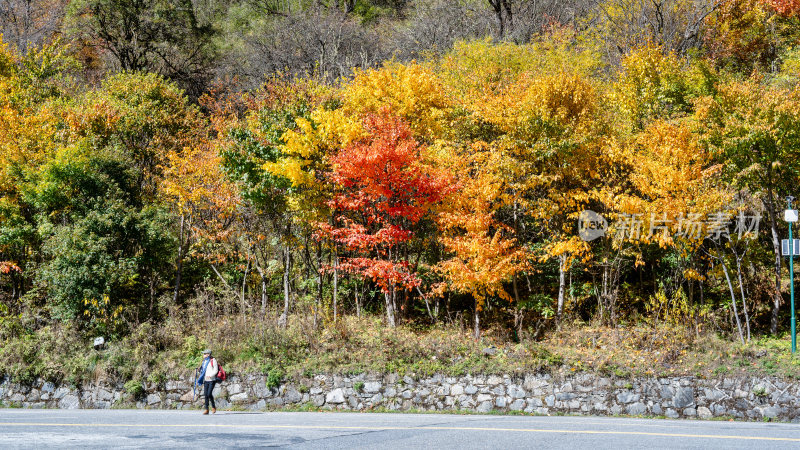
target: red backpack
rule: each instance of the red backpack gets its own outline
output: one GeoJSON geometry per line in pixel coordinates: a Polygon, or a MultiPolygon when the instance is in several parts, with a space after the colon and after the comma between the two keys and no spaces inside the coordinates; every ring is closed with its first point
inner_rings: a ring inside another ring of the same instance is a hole
{"type": "Polygon", "coordinates": [[[220,381],[225,381],[227,378],[227,374],[217,360],[218,370],[218,372],[216,376],[217,380],[220,381]]]}

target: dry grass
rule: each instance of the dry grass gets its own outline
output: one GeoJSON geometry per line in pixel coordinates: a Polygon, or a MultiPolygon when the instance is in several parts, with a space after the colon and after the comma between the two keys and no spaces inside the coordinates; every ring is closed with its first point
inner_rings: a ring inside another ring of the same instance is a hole
{"type": "Polygon", "coordinates": [[[721,338],[713,333],[702,334],[677,326],[631,326],[614,328],[582,324],[564,325],[545,334],[545,340],[514,342],[502,340],[499,333],[489,333],[478,342],[460,327],[441,325],[421,330],[406,326],[389,329],[377,318],[342,317],[338,322],[315,328],[311,317],[292,316],[286,329],[271,321],[233,316],[204,320],[175,317],[162,325],[142,324],[121,340],[111,340],[105,350],[98,352],[92,349],[88,338],[64,327],[50,326],[28,335],[7,338],[0,349],[0,367],[15,379],[29,381],[39,378],[76,383],[92,380],[138,381],[157,384],[172,378],[188,376],[199,363],[201,349],[210,346],[229,373],[265,373],[276,383],[287,377],[309,376],[318,373],[393,372],[418,376],[440,373],[448,375],[541,372],[595,372],[624,377],[688,375],[715,377],[733,374],[771,375],[800,378],[800,358],[790,357],[788,339],[761,338],[743,346],[721,338]]]}
{"type": "Polygon", "coordinates": [[[800,379],[800,359],[791,357],[788,337],[778,339],[767,337],[760,338],[744,345],[720,338],[717,334],[709,332],[698,334],[693,330],[677,326],[633,326],[616,328],[581,325],[564,326],[549,336],[540,344],[551,352],[562,357],[566,369],[572,371],[585,371],[609,373],[619,376],[674,376],[691,375],[709,378],[726,375],[775,375],[800,379]]]}

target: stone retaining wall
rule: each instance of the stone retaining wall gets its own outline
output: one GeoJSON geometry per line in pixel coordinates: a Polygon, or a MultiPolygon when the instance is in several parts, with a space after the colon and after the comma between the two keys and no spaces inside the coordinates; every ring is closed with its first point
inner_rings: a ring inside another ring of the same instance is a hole
{"type": "MultiPolygon", "coordinates": [[[[522,376],[474,376],[450,377],[438,375],[417,379],[408,376],[363,374],[355,376],[321,375],[287,382],[276,388],[267,388],[267,377],[260,375],[232,376],[214,390],[218,408],[236,408],[258,410],[309,405],[321,409],[352,410],[464,410],[477,412],[514,411],[543,415],[557,414],[657,416],[692,418],[732,417],[745,420],[773,419],[800,423],[800,382],[769,378],[737,378],[703,379],[689,377],[622,379],[589,374],[579,374],[554,377],[548,374],[534,374],[522,376]]],[[[87,384],[79,388],[62,386],[40,381],[29,387],[5,381],[0,386],[0,401],[3,405],[33,408],[107,408],[126,405],[129,399],[122,384],[87,384]]],[[[168,381],[162,385],[146,385],[143,395],[134,403],[137,408],[163,408],[182,409],[195,408],[200,405],[199,399],[193,404],[190,379],[168,381]]]]}

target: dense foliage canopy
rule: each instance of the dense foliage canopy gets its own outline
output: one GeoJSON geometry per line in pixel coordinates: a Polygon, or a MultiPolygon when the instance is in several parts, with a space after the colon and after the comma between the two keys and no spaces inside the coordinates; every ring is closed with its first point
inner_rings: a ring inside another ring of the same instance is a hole
{"type": "Polygon", "coordinates": [[[565,318],[614,324],[629,320],[691,324],[746,341],[754,330],[777,333],[786,327],[787,269],[780,254],[785,196],[797,194],[800,159],[800,62],[797,2],[772,0],[554,1],[224,1],[43,1],[39,12],[20,1],[3,2],[0,49],[0,338],[62,321],[87,332],[126,334],[134,324],[161,321],[178,309],[199,307],[212,315],[236,313],[286,324],[294,314],[313,317],[315,325],[349,314],[386,314],[387,323],[455,321],[507,330],[509,336],[537,335],[565,318]]]}

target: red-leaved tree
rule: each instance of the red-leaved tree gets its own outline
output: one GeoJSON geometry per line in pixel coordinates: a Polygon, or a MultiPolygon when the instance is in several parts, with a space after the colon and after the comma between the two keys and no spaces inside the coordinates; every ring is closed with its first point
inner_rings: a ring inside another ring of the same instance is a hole
{"type": "Polygon", "coordinates": [[[451,189],[451,180],[445,173],[424,162],[420,156],[424,149],[413,137],[408,125],[398,117],[385,112],[369,115],[363,121],[368,136],[339,151],[332,159],[330,180],[336,187],[336,193],[330,203],[333,212],[331,224],[319,224],[320,236],[331,238],[349,255],[341,260],[340,269],[373,280],[381,289],[385,296],[387,319],[390,326],[395,326],[395,289],[412,289],[420,285],[420,281],[407,259],[407,245],[415,236],[415,227],[451,189]]]}

